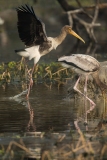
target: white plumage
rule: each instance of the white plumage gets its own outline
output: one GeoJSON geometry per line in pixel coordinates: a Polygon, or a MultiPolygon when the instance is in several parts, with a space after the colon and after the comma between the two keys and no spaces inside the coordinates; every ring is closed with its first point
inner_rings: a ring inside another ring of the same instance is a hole
{"type": "MultiPolygon", "coordinates": [[[[94,58],[92,56],[80,54],[73,54],[70,56],[64,56],[59,58],[58,61],[61,62],[61,63],[64,67],[71,68],[75,70],[75,72],[79,74],[79,77],[74,86],[74,90],[78,92],[82,95],[88,100],[89,100],[91,104],[90,108],[86,113],[86,114],[93,110],[95,106],[95,104],[92,100],[87,97],[87,85],[88,75],[92,74],[95,75],[93,74],[97,75],[97,77],[95,78],[99,78],[98,77],[98,72],[100,68],[100,63],[94,58]],[[81,75],[84,75],[85,76],[85,80],[84,93],[81,92],[77,87],[81,77],[81,75]]],[[[98,80],[98,85],[102,84],[99,79],[94,79],[96,80],[96,83],[98,80]]]]}
{"type": "Polygon", "coordinates": [[[26,50],[18,51],[17,50],[17,54],[26,58],[27,58],[28,56],[29,60],[34,59],[34,64],[36,64],[39,60],[41,56],[39,50],[39,44],[38,46],[34,46],[26,48],[24,49],[26,50]]]}
{"type": "Polygon", "coordinates": [[[88,55],[78,54],[73,54],[70,56],[64,56],[59,58],[58,61],[62,63],[63,66],[67,68],[71,68],[75,70],[78,74],[82,74],[86,75],[87,74],[91,74],[91,72],[93,72],[99,69],[100,65],[100,63],[93,57],[88,55]]]}
{"type": "Polygon", "coordinates": [[[60,45],[65,38],[66,38],[67,34],[73,35],[74,36],[79,39],[83,42],[85,43],[85,41],[78,35],[72,30],[71,26],[66,25],[61,29],[61,33],[56,37],[55,38],[49,37],[48,38],[45,29],[45,24],[38,18],[34,12],[33,7],[31,6],[26,5],[22,5],[22,6],[17,8],[17,14],[18,20],[17,25],[19,36],[22,41],[25,45],[27,47],[23,50],[16,50],[16,52],[20,55],[24,57],[28,57],[30,59],[28,60],[34,59],[34,65],[30,76],[30,80],[28,92],[27,97],[29,97],[30,89],[31,88],[33,84],[32,75],[37,62],[38,62],[41,56],[45,55],[51,51],[51,50],[56,49],[58,45],[60,45]]]}

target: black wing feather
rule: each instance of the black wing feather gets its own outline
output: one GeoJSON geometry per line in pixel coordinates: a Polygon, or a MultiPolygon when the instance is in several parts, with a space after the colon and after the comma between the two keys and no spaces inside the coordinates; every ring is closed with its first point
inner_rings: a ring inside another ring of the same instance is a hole
{"type": "Polygon", "coordinates": [[[45,25],[40,19],[39,20],[35,14],[32,5],[30,8],[28,5],[24,5],[24,6],[19,7],[16,9],[18,17],[17,28],[18,26],[18,31],[20,39],[24,42],[26,46],[38,45],[42,44],[42,43],[47,41],[47,36],[45,30],[45,25]]]}

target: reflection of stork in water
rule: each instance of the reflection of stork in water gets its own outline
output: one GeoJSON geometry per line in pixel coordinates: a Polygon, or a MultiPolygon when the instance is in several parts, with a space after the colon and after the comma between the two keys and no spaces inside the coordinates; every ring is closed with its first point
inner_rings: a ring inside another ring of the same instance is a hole
{"type": "Polygon", "coordinates": [[[29,96],[30,88],[31,88],[33,84],[32,75],[37,62],[39,61],[40,57],[48,53],[52,50],[57,48],[58,45],[60,45],[67,35],[68,34],[70,34],[74,36],[84,42],[84,40],[78,35],[73,31],[71,27],[67,25],[62,28],[61,31],[60,35],[54,38],[50,37],[47,37],[45,30],[45,24],[39,19],[37,17],[34,12],[33,8],[28,6],[29,5],[24,5],[26,6],[18,7],[17,9],[18,21],[17,25],[20,39],[25,43],[26,47],[25,49],[21,50],[16,50],[16,52],[20,55],[24,57],[28,57],[30,61],[33,57],[34,61],[34,66],[30,75],[30,81],[27,95],[27,99],[29,96]]]}
{"type": "Polygon", "coordinates": [[[31,106],[29,101],[27,101],[27,106],[29,110],[30,118],[27,128],[27,131],[30,131],[32,126],[33,131],[35,132],[36,131],[36,127],[33,121],[34,119],[34,111],[32,107],[31,106]]]}
{"type": "Polygon", "coordinates": [[[31,131],[31,129],[33,129],[33,131],[36,131],[36,127],[34,123],[34,111],[30,104],[29,100],[28,100],[24,102],[23,94],[24,96],[27,92],[27,90],[26,90],[24,91],[23,92],[19,94],[9,98],[11,100],[13,100],[19,103],[22,103],[23,101],[23,105],[24,105],[28,108],[30,117],[27,128],[27,131],[31,131]],[[31,128],[31,127],[32,127],[32,128],[31,128]]]}
{"type": "Polygon", "coordinates": [[[97,84],[100,88],[102,92],[106,89],[107,89],[107,86],[103,83],[100,81],[99,77],[98,72],[100,68],[100,63],[94,58],[92,56],[80,54],[73,54],[70,56],[64,56],[59,58],[58,61],[61,62],[64,67],[71,68],[75,70],[75,72],[79,74],[80,75],[75,85],[74,86],[74,90],[75,90],[85,97],[89,102],[90,100],[91,105],[89,110],[86,112],[88,113],[94,109],[95,105],[95,104],[92,100],[87,97],[87,80],[89,75],[92,75],[97,84]],[[77,87],[78,84],[80,80],[81,75],[84,75],[85,76],[85,80],[84,93],[81,92],[77,87]]]}

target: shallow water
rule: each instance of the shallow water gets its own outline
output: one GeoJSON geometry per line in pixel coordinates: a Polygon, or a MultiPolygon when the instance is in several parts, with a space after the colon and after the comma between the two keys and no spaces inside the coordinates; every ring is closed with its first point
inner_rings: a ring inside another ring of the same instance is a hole
{"type": "Polygon", "coordinates": [[[5,91],[1,88],[0,97],[0,132],[24,132],[28,130],[28,125],[30,118],[30,111],[33,112],[33,123],[30,127],[31,132],[32,131],[46,131],[50,129],[52,129],[55,131],[62,131],[67,130],[67,124],[73,122],[74,110],[76,109],[73,107],[74,103],[68,102],[63,99],[66,97],[66,91],[62,86],[58,91],[58,88],[54,86],[53,85],[51,89],[47,88],[44,84],[40,84],[34,86],[30,95],[29,101],[26,101],[26,100],[25,96],[19,98],[11,101],[10,97],[14,96],[20,93],[22,88],[18,87],[20,88],[13,86],[9,85],[5,91]]]}
{"type": "MultiPolygon", "coordinates": [[[[76,137],[76,142],[78,139],[78,132],[75,127],[74,123],[77,119],[81,120],[78,123],[79,128],[87,133],[86,138],[95,137],[95,128],[98,128],[99,122],[102,123],[101,120],[106,119],[107,107],[103,100],[94,99],[96,106],[94,110],[88,115],[88,132],[86,132],[86,128],[87,128],[84,124],[84,99],[80,98],[77,96],[70,100],[67,96],[67,86],[61,86],[59,87],[55,84],[35,84],[32,89],[30,96],[29,101],[26,100],[26,95],[18,96],[22,91],[21,85],[9,85],[4,88],[2,86],[0,89],[0,136],[1,134],[0,140],[0,144],[6,148],[12,144],[12,146],[16,146],[20,144],[23,148],[23,144],[29,149],[32,154],[29,155],[27,151],[25,155],[24,149],[21,152],[20,147],[15,147],[12,152],[12,147],[10,147],[9,154],[5,153],[3,157],[0,154],[0,158],[9,159],[9,157],[15,160],[18,159],[22,159],[24,160],[29,157],[33,154],[35,155],[34,157],[39,159],[41,158],[42,150],[44,150],[43,155],[45,152],[45,150],[54,155],[54,160],[57,153],[57,149],[60,154],[59,147],[55,145],[58,141],[59,137],[63,137],[64,136],[65,138],[61,140],[62,144],[60,147],[65,146],[64,152],[66,153],[68,151],[65,151],[66,148],[72,140],[71,131],[76,137]],[[46,136],[41,137],[43,133],[46,133],[46,136]],[[17,94],[17,98],[13,97],[17,94]],[[13,154],[10,153],[13,152],[13,154]]],[[[90,106],[87,101],[87,106],[90,106]]],[[[58,155],[62,160],[61,155],[58,155]]],[[[97,143],[99,141],[97,138],[97,143]]]]}
{"type": "MultiPolygon", "coordinates": [[[[84,99],[78,98],[73,98],[70,100],[66,98],[67,96],[67,92],[66,87],[62,86],[58,89],[57,85],[52,85],[50,89],[49,85],[47,85],[47,86],[44,84],[35,84],[31,92],[30,96],[29,101],[26,100],[26,96],[24,95],[21,97],[16,98],[18,99],[12,99],[10,98],[22,92],[21,87],[22,86],[18,86],[10,85],[4,89],[0,87],[0,133],[9,132],[19,132],[34,131],[38,131],[42,132],[52,130],[56,132],[65,131],[69,129],[68,124],[71,124],[70,125],[73,130],[75,129],[74,122],[78,117],[84,118],[84,99]]],[[[97,105],[94,110],[89,115],[89,122],[96,119],[100,120],[105,111],[104,109],[104,105],[103,101],[96,100],[97,105]],[[93,117],[94,114],[94,119],[93,117]]],[[[80,126],[83,128],[80,128],[84,130],[84,127],[80,126]]],[[[88,103],[87,101],[88,105],[89,107],[89,101],[88,103]]],[[[82,123],[83,126],[83,120],[81,123],[82,123]]]]}

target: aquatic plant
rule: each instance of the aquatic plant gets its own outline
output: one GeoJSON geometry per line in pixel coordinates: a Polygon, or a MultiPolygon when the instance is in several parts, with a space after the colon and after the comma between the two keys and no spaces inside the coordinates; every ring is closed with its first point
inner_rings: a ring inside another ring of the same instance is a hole
{"type": "MultiPolygon", "coordinates": [[[[31,71],[31,67],[26,64],[24,59],[22,59],[22,60],[18,62],[14,62],[14,61],[8,63],[4,63],[0,64],[0,85],[2,82],[13,83],[18,80],[20,82],[24,81],[28,81],[29,79],[29,74],[31,71]]],[[[37,64],[34,71],[33,76],[34,81],[39,82],[39,80],[43,82],[46,81],[53,81],[59,80],[63,81],[64,79],[69,78],[71,77],[73,72],[69,69],[63,68],[59,63],[55,63],[53,62],[49,64],[41,63],[43,64],[37,64]]]]}

